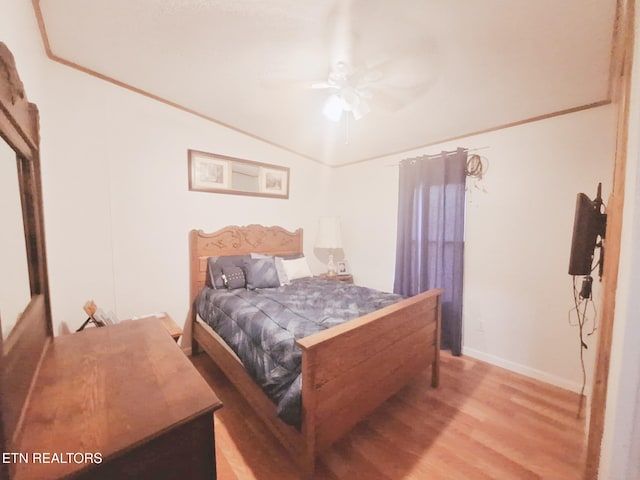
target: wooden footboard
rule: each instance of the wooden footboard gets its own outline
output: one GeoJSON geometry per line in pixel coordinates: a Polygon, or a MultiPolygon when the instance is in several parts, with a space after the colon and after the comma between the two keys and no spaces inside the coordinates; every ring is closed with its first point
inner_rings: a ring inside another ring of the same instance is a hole
{"type": "Polygon", "coordinates": [[[351,321],[305,338],[297,342],[303,351],[302,366],[303,433],[307,449],[306,469],[312,471],[316,455],[339,438],[427,367],[432,366],[432,386],[437,386],[438,380],[440,336],[440,295],[443,290],[430,290],[401,302],[371,313],[351,321]]]}

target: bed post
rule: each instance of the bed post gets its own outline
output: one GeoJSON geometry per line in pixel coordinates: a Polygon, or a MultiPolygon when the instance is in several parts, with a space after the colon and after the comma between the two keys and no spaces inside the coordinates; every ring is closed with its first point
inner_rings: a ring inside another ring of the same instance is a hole
{"type": "Polygon", "coordinates": [[[301,370],[301,375],[304,380],[302,383],[302,420],[301,427],[302,433],[305,443],[301,467],[305,478],[312,478],[315,469],[316,451],[316,419],[315,415],[317,400],[315,385],[315,367],[313,369],[315,352],[304,349],[302,349],[301,370]]]}
{"type": "Polygon", "coordinates": [[[200,348],[198,343],[193,332],[194,332],[195,314],[191,312],[195,311],[194,310],[192,305],[189,315],[189,316],[191,327],[191,356],[194,356],[199,354],[200,352],[200,348]]]}
{"type": "Polygon", "coordinates": [[[190,298],[188,317],[190,323],[189,328],[191,335],[191,355],[193,356],[199,354],[199,346],[195,338],[194,331],[194,326],[196,315],[195,300],[200,288],[198,283],[199,273],[199,257],[194,253],[198,252],[198,240],[199,232],[195,230],[191,230],[189,234],[190,268],[190,288],[189,292],[190,298]]]}
{"type": "Polygon", "coordinates": [[[431,385],[433,388],[437,388],[439,384],[440,351],[441,345],[441,324],[442,302],[442,296],[441,293],[438,297],[436,309],[436,329],[434,341],[434,359],[432,363],[432,374],[431,385]]]}

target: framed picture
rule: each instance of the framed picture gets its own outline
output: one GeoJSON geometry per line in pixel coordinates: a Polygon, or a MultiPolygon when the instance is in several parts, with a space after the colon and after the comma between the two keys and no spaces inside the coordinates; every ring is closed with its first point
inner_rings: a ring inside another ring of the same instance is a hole
{"type": "Polygon", "coordinates": [[[336,266],[338,276],[339,275],[348,275],[350,274],[347,261],[346,260],[336,261],[336,266]]]}
{"type": "Polygon", "coordinates": [[[280,168],[260,167],[259,176],[259,189],[261,193],[277,195],[288,195],[289,180],[288,175],[288,169],[280,168]]]}
{"type": "Polygon", "coordinates": [[[193,190],[208,191],[227,190],[231,188],[231,165],[229,160],[212,154],[190,150],[189,155],[190,189],[193,190]]]}
{"type": "Polygon", "coordinates": [[[289,195],[289,168],[281,166],[188,149],[189,190],[197,191],[287,199],[289,195]]]}

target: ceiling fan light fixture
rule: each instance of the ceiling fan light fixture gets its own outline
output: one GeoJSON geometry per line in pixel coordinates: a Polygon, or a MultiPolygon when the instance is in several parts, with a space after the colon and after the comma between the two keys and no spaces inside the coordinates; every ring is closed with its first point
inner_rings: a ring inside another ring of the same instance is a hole
{"type": "Polygon", "coordinates": [[[323,109],[323,113],[325,117],[334,122],[339,122],[341,118],[345,108],[344,101],[339,95],[335,94],[331,94],[325,102],[323,109]]]}
{"type": "Polygon", "coordinates": [[[330,73],[327,82],[316,82],[312,88],[324,88],[334,90],[326,100],[324,104],[323,111],[324,116],[335,123],[340,122],[344,112],[351,112],[355,120],[359,120],[371,111],[366,99],[372,98],[372,93],[366,88],[369,81],[375,81],[382,77],[377,71],[367,72],[364,76],[359,70],[355,69],[345,62],[338,62],[330,73]]]}
{"type": "Polygon", "coordinates": [[[355,120],[359,120],[363,117],[370,112],[370,108],[367,102],[361,99],[357,103],[351,106],[351,111],[355,119],[355,120]]]}

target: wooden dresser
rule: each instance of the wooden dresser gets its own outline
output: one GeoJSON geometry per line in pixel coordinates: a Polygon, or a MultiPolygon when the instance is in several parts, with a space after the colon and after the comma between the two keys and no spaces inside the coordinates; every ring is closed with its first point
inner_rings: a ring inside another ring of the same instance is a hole
{"type": "Polygon", "coordinates": [[[15,479],[49,479],[69,477],[87,479],[174,479],[215,479],[215,462],[213,412],[221,406],[221,402],[157,319],[148,318],[53,338],[46,349],[23,420],[17,446],[22,458],[16,457],[13,463],[15,479]]]}

